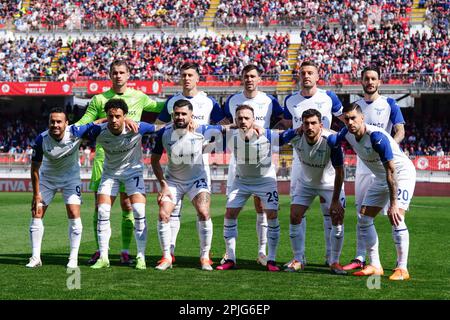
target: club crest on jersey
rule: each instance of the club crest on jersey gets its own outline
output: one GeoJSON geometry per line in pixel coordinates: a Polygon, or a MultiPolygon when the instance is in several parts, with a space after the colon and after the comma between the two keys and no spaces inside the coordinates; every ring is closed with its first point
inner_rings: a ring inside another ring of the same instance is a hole
{"type": "Polygon", "coordinates": [[[318,101],[320,102],[315,102],[317,109],[321,109],[323,104],[326,102],[322,102],[318,101]]]}
{"type": "Polygon", "coordinates": [[[377,108],[373,108],[376,110],[378,116],[381,115],[384,110],[384,109],[377,108]]]}
{"type": "Polygon", "coordinates": [[[372,150],[372,147],[364,146],[364,148],[367,154],[370,154],[372,150]]]}
{"type": "Polygon", "coordinates": [[[324,157],[325,151],[326,150],[322,150],[318,149],[320,150],[316,150],[317,157],[322,158],[324,157]]]}

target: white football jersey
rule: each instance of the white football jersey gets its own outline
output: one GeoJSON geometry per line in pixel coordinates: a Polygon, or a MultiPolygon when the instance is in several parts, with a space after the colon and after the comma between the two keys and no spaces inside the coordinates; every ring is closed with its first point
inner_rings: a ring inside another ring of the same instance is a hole
{"type": "Polygon", "coordinates": [[[332,115],[339,117],[342,113],[342,104],[341,102],[334,92],[321,89],[317,89],[317,91],[314,95],[309,97],[303,96],[299,92],[286,96],[284,104],[284,115],[285,119],[291,119],[293,122],[293,129],[300,127],[302,123],[302,116],[303,112],[309,109],[316,109],[321,113],[323,126],[324,128],[329,129],[332,121],[332,115]]]}
{"type": "Polygon", "coordinates": [[[166,101],[165,105],[158,118],[160,120],[167,123],[172,121],[173,106],[176,101],[181,100],[186,100],[190,101],[193,106],[193,115],[192,117],[195,122],[200,125],[207,125],[211,123],[217,123],[221,121],[225,117],[221,108],[217,101],[213,98],[207,95],[203,92],[199,92],[198,94],[192,97],[186,97],[181,92],[171,97],[166,101]]]}
{"type": "Polygon", "coordinates": [[[263,92],[258,91],[257,95],[253,98],[247,98],[243,92],[234,94],[228,97],[226,101],[224,111],[225,115],[231,122],[235,122],[235,115],[237,106],[243,104],[248,105],[252,107],[254,111],[255,120],[255,124],[263,128],[269,128],[270,126],[272,116],[274,117],[283,116],[283,110],[276,98],[263,92]]]}
{"type": "Polygon", "coordinates": [[[348,129],[345,127],[339,132],[337,141],[341,141],[344,137],[353,148],[361,160],[377,178],[386,180],[386,172],[383,163],[393,160],[395,165],[397,178],[402,179],[407,179],[411,177],[413,172],[415,173],[415,167],[411,161],[401,150],[397,143],[384,129],[371,125],[366,125],[366,132],[359,142],[357,141],[354,135],[348,132],[348,129]]]}
{"type": "Polygon", "coordinates": [[[245,141],[241,136],[239,128],[231,131],[226,138],[226,148],[231,151],[236,165],[236,179],[245,184],[257,185],[275,179],[276,181],[276,173],[275,166],[272,161],[272,152],[280,147],[278,146],[287,142],[285,138],[287,130],[282,135],[278,135],[277,131],[266,129],[265,134],[258,137],[255,134],[249,141],[245,141]]]}
{"type": "MultiPolygon", "coordinates": [[[[367,102],[363,98],[354,102],[360,106],[364,115],[364,123],[375,126],[383,129],[390,134],[391,134],[393,126],[399,124],[404,124],[405,122],[401,112],[401,110],[395,99],[389,98],[384,96],[380,96],[374,101],[367,102]]],[[[371,171],[357,157],[357,161],[356,174],[367,174],[371,171]]]]}
{"type": "Polygon", "coordinates": [[[79,148],[82,140],[72,133],[71,126],[67,126],[63,138],[59,141],[55,140],[49,133],[47,130],[38,135],[33,145],[33,152],[32,161],[42,162],[40,169],[40,177],[50,181],[59,182],[66,181],[80,177],[79,154],[79,148]]]}
{"type": "Polygon", "coordinates": [[[138,122],[139,128],[138,132],[136,133],[124,127],[120,135],[116,135],[111,132],[108,127],[108,123],[104,123],[97,125],[74,127],[77,136],[81,137],[85,136],[94,141],[102,145],[105,153],[105,160],[103,166],[103,175],[115,177],[132,175],[143,170],[142,153],[142,143],[141,145],[142,136],[146,133],[153,133],[155,130],[155,126],[144,122],[138,122]]]}
{"type": "Polygon", "coordinates": [[[323,128],[320,138],[314,145],[310,145],[307,141],[304,135],[294,137],[290,142],[299,158],[302,170],[302,173],[299,177],[300,182],[305,186],[316,189],[334,190],[335,171],[334,167],[343,166],[343,153],[341,147],[336,145],[336,137],[335,132],[323,128]]]}
{"type": "Polygon", "coordinates": [[[160,130],[156,133],[155,144],[152,153],[162,155],[164,148],[167,152],[168,158],[168,164],[165,170],[165,177],[175,182],[183,184],[188,184],[192,183],[200,177],[206,174],[203,153],[203,146],[205,142],[209,141],[209,138],[214,135],[219,140],[222,135],[222,126],[209,126],[201,125],[193,132],[185,130],[177,130],[171,124],[160,130]]]}

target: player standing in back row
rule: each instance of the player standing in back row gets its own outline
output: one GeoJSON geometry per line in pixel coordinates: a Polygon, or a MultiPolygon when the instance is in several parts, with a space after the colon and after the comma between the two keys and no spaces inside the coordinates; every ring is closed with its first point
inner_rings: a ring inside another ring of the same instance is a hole
{"type": "MultiPolygon", "coordinates": [[[[321,112],[323,128],[330,129],[333,115],[342,121],[342,103],[334,92],[320,89],[316,86],[319,79],[318,67],[312,61],[306,61],[301,64],[300,68],[299,77],[301,90],[286,97],[284,104],[285,119],[284,123],[285,127],[300,128],[302,121],[302,113],[308,109],[315,109],[321,112]]],[[[326,245],[326,264],[330,265],[331,246],[330,233],[332,229],[332,222],[328,211],[328,207],[324,199],[320,196],[321,208],[324,220],[324,233],[326,245]]],[[[290,195],[293,197],[297,182],[301,174],[301,167],[298,156],[294,151],[291,173],[291,178],[290,195]]],[[[304,216],[300,225],[305,235],[306,232],[306,216],[304,216]]],[[[304,265],[306,261],[301,261],[304,265]]]]}
{"type": "MultiPolygon", "coordinates": [[[[140,91],[127,87],[127,83],[130,77],[130,68],[126,61],[122,60],[116,60],[111,63],[109,76],[112,84],[111,89],[101,94],[95,95],[92,99],[84,115],[76,124],[78,126],[90,123],[97,119],[106,118],[104,107],[107,102],[112,99],[121,99],[126,102],[128,109],[128,118],[134,121],[140,121],[143,111],[159,113],[162,109],[162,105],[158,105],[155,101],[151,100],[147,95],[140,91]]],[[[131,205],[129,197],[126,195],[124,185],[120,186],[120,202],[122,210],[122,248],[120,256],[120,260],[122,264],[130,265],[132,262],[129,255],[129,248],[131,241],[134,226],[133,209],[131,205]]],[[[103,147],[97,143],[89,188],[95,192],[97,202],[97,194],[103,170],[103,165],[105,157],[103,147]]],[[[93,219],[96,244],[99,249],[97,233],[98,203],[96,202],[93,219]]],[[[93,265],[100,256],[100,252],[98,248],[87,263],[93,265]]]]}

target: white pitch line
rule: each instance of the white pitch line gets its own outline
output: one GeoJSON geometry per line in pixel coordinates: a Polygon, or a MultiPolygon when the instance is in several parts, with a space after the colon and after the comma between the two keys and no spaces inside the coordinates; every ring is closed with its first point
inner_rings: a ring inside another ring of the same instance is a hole
{"type": "Polygon", "coordinates": [[[423,208],[438,209],[444,209],[444,207],[431,206],[419,205],[412,205],[412,204],[409,206],[414,207],[423,208]]]}

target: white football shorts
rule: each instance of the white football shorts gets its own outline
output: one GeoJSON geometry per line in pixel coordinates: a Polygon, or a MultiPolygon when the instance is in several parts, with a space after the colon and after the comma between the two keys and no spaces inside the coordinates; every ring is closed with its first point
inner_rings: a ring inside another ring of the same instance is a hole
{"type": "Polygon", "coordinates": [[[65,204],[70,204],[81,205],[82,201],[81,194],[81,182],[78,176],[78,178],[67,180],[69,181],[55,183],[44,179],[40,179],[40,191],[42,199],[44,206],[48,206],[52,201],[59,188],[62,192],[63,198],[65,204]]]}
{"type": "Polygon", "coordinates": [[[118,177],[103,175],[100,182],[99,188],[97,194],[103,194],[116,197],[119,192],[120,184],[123,183],[125,187],[125,191],[128,196],[139,193],[145,195],[145,185],[144,181],[143,172],[141,171],[128,176],[118,177]]]}
{"type": "MultiPolygon", "coordinates": [[[[375,178],[372,183],[369,187],[366,193],[362,203],[363,206],[369,206],[380,207],[382,208],[389,204],[389,191],[388,186],[386,181],[379,178],[375,178]]],[[[398,190],[397,191],[397,204],[400,209],[408,210],[410,202],[412,198],[414,192],[416,179],[415,174],[411,173],[411,177],[400,177],[397,181],[398,190]]]]}
{"type": "MultiPolygon", "coordinates": [[[[180,204],[186,193],[191,201],[200,193],[204,192],[211,193],[211,190],[206,173],[200,177],[192,183],[186,184],[179,183],[174,181],[169,178],[167,180],[168,187],[172,195],[172,200],[168,197],[163,198],[162,201],[171,201],[175,205],[180,204]]],[[[181,208],[181,205],[176,206],[181,208]]]]}
{"type": "MultiPolygon", "coordinates": [[[[332,201],[333,190],[320,189],[308,187],[304,185],[299,181],[296,185],[296,189],[292,198],[291,204],[296,204],[305,206],[309,207],[314,200],[317,195],[325,199],[325,203],[329,209],[332,201]]],[[[345,194],[344,189],[342,189],[339,197],[341,204],[345,209],[345,194]]]]}
{"type": "Polygon", "coordinates": [[[235,178],[233,184],[230,189],[230,193],[228,195],[226,207],[229,208],[242,208],[250,196],[255,195],[261,199],[264,209],[271,210],[278,210],[279,206],[278,200],[279,202],[277,183],[276,179],[271,179],[266,182],[259,184],[251,185],[240,182],[239,178],[235,178]]]}

